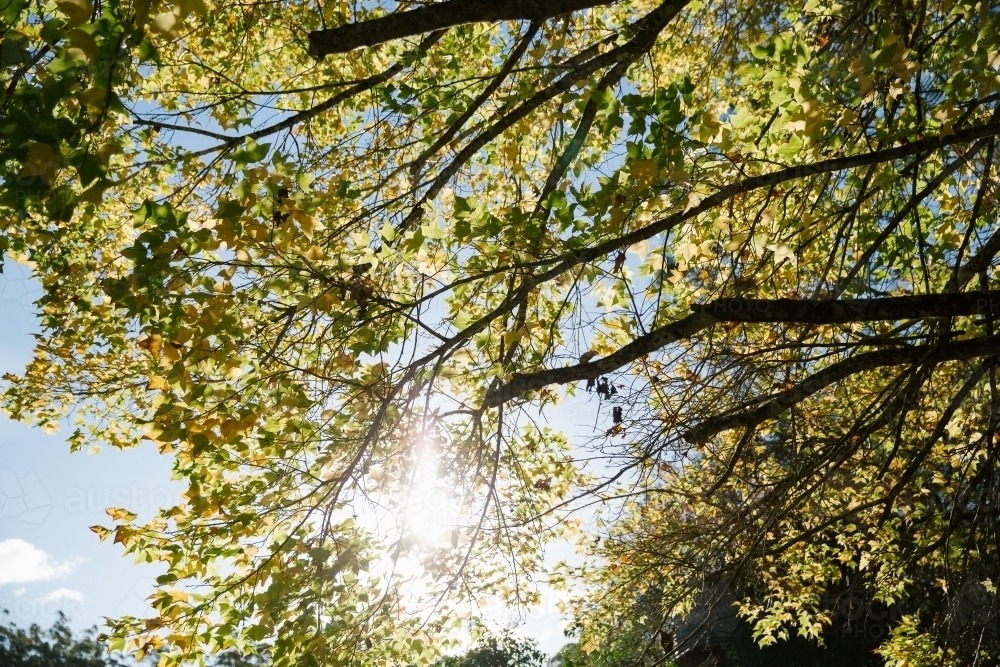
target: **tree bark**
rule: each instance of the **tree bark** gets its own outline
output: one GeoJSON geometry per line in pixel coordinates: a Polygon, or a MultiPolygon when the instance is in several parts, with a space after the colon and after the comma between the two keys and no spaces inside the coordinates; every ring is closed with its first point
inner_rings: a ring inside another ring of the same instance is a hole
{"type": "Polygon", "coordinates": [[[611,4],[617,0],[448,0],[407,11],[395,13],[367,21],[348,24],[335,28],[310,32],[308,37],[310,43],[309,54],[318,59],[333,54],[344,53],[361,47],[378,45],[389,41],[422,34],[463,24],[515,20],[542,21],[551,17],[584,9],[611,4]]]}
{"type": "Polygon", "coordinates": [[[510,381],[487,394],[482,407],[495,407],[527,392],[537,390],[552,384],[562,384],[597,377],[611,372],[669,344],[691,337],[718,322],[806,324],[841,324],[854,322],[891,321],[1000,313],[1000,291],[942,294],[833,301],[807,300],[720,299],[707,304],[691,306],[694,314],[654,330],[626,345],[611,355],[591,362],[526,374],[515,374],[510,381]]]}
{"type": "Polygon", "coordinates": [[[987,314],[1000,314],[1000,291],[947,294],[935,294],[869,299],[825,300],[797,300],[789,299],[767,300],[737,298],[719,299],[707,304],[694,304],[692,311],[709,314],[718,321],[746,323],[781,323],[832,324],[865,321],[889,321],[987,314]]]}

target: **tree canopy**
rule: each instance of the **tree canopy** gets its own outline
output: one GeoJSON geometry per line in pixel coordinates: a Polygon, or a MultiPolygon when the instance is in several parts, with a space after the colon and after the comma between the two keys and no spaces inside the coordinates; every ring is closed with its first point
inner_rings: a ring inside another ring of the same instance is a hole
{"type": "Polygon", "coordinates": [[[106,647],[94,639],[92,631],[81,637],[75,637],[68,625],[65,616],[59,615],[51,628],[45,630],[34,624],[27,629],[20,628],[7,622],[7,611],[2,611],[4,623],[0,625],[0,660],[6,667],[121,667],[124,663],[107,655],[106,647]]]}
{"type": "Polygon", "coordinates": [[[119,618],[109,641],[116,650],[161,651],[166,665],[210,651],[266,646],[276,665],[428,663],[444,648],[461,612],[485,595],[530,605],[546,579],[573,592],[571,613],[585,655],[626,638],[670,658],[659,637],[692,611],[705,591],[725,587],[763,645],[797,636],[819,642],[836,616],[824,600],[858,598],[901,608],[877,654],[892,664],[972,664],[1000,656],[995,617],[999,570],[998,291],[992,273],[999,247],[994,165],[1000,95],[1000,7],[987,0],[619,0],[446,0],[442,2],[224,2],[216,0],[2,0],[0,164],[3,249],[32,266],[44,289],[36,357],[22,375],[5,377],[4,409],[51,432],[69,417],[72,449],[156,443],[187,487],[184,501],[150,520],[110,507],[111,526],[93,528],[140,560],[164,562],[150,618],[119,618]],[[584,564],[546,568],[544,546],[554,539],[577,539],[584,564]],[[564,406],[588,401],[595,413],[591,437],[566,437],[564,406]],[[418,502],[449,529],[437,537],[415,528],[418,502]]]}
{"type": "MultiPolygon", "coordinates": [[[[154,651],[146,655],[141,664],[118,652],[111,652],[106,642],[95,637],[96,628],[90,628],[80,635],[74,635],[66,617],[61,611],[49,629],[43,629],[35,623],[25,630],[7,620],[8,611],[2,610],[0,617],[4,621],[0,626],[0,660],[5,667],[97,667],[156,666],[158,657],[154,651]]],[[[254,656],[246,658],[232,652],[222,652],[209,661],[212,667],[257,667],[267,663],[254,656]]]]}
{"type": "Polygon", "coordinates": [[[493,633],[483,633],[465,653],[455,656],[447,656],[434,663],[440,667],[544,667],[547,661],[544,653],[538,649],[537,645],[533,640],[516,637],[508,631],[497,634],[493,633]]]}

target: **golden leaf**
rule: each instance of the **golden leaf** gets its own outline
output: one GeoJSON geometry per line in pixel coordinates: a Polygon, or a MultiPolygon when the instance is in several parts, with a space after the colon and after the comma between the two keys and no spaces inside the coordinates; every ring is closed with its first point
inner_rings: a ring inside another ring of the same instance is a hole
{"type": "Polygon", "coordinates": [[[68,28],[73,28],[88,21],[93,13],[93,7],[90,0],[60,0],[57,4],[58,9],[69,18],[67,25],[68,28]]]}

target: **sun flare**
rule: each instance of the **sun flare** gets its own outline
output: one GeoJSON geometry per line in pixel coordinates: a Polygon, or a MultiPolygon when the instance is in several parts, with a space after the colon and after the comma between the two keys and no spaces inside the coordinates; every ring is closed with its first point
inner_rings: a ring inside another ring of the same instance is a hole
{"type": "Polygon", "coordinates": [[[442,546],[456,541],[462,517],[460,497],[439,473],[440,469],[437,455],[433,447],[425,445],[420,447],[411,484],[407,493],[402,514],[404,536],[408,537],[428,546],[442,546]]]}

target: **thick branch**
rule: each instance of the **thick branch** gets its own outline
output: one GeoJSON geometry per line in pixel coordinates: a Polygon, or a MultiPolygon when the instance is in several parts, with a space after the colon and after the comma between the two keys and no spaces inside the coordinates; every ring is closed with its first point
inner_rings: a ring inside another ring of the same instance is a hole
{"type": "Polygon", "coordinates": [[[780,323],[833,324],[870,321],[890,321],[985,314],[1000,314],[1000,291],[951,294],[938,294],[866,299],[830,300],[798,300],[788,299],[768,300],[735,298],[719,299],[707,304],[696,304],[691,307],[693,311],[706,313],[720,321],[750,323],[780,323]]]}
{"type": "Polygon", "coordinates": [[[687,317],[654,330],[623,347],[611,355],[595,361],[562,368],[546,370],[524,375],[515,373],[512,380],[486,396],[482,407],[496,407],[526,392],[536,390],[551,384],[562,384],[597,377],[613,371],[651,352],[680,340],[690,338],[717,322],[715,318],[705,313],[695,313],[687,317]]]}
{"type": "Polygon", "coordinates": [[[776,417],[789,408],[826,387],[857,373],[880,367],[920,364],[937,364],[949,361],[965,360],[997,354],[1000,349],[1000,336],[988,336],[971,340],[948,343],[907,346],[861,354],[831,365],[812,375],[792,388],[774,395],[766,402],[755,408],[711,417],[685,433],[683,437],[690,442],[701,442],[722,431],[738,428],[752,428],[764,421],[776,417]]]}
{"type": "Polygon", "coordinates": [[[554,278],[582,263],[594,260],[672,229],[710,210],[739,195],[759,189],[776,186],[786,182],[823,174],[832,173],[869,165],[889,162],[913,155],[1000,134],[1000,122],[991,123],[959,129],[952,134],[926,138],[896,147],[795,166],[737,181],[724,186],[704,199],[696,206],[667,216],[629,233],[554,260],[555,267],[534,276],[533,286],[554,278]]]}
{"type": "Polygon", "coordinates": [[[776,300],[720,299],[707,304],[692,306],[692,315],[654,330],[630,343],[609,356],[592,362],[527,374],[515,374],[509,382],[486,396],[484,407],[495,407],[525,393],[553,384],[561,384],[598,377],[613,371],[667,345],[693,336],[717,322],[827,324],[963,316],[1000,312],[1000,291],[941,295],[923,295],[874,299],[859,299],[835,301],[780,299],[776,300]]]}
{"type": "Polygon", "coordinates": [[[652,47],[663,28],[685,7],[689,0],[664,0],[658,7],[628,27],[631,39],[624,44],[577,65],[552,84],[536,93],[516,108],[505,113],[458,152],[452,160],[429,184],[426,190],[396,229],[396,235],[402,239],[402,233],[413,227],[424,215],[423,204],[436,196],[480,149],[539,107],[558,95],[569,91],[581,80],[605,67],[637,60],[652,47]]]}
{"type": "Polygon", "coordinates": [[[1000,230],[995,230],[987,242],[980,247],[975,255],[969,258],[968,262],[959,269],[957,273],[957,282],[960,286],[964,286],[972,277],[981,272],[986,270],[991,265],[994,258],[1000,251],[1000,230]]]}
{"type": "MultiPolygon", "coordinates": [[[[995,122],[961,129],[945,136],[931,137],[897,147],[785,168],[778,171],[747,178],[724,186],[692,208],[672,214],[631,232],[587,248],[537,262],[535,266],[551,266],[545,270],[525,277],[518,289],[494,309],[452,337],[450,342],[415,361],[415,365],[426,364],[465,342],[507,313],[511,305],[526,297],[537,286],[555,279],[576,267],[671,230],[741,194],[810,176],[830,173],[897,160],[912,155],[999,134],[1000,124],[995,122]]],[[[524,392],[561,381],[555,380],[536,386],[526,386],[519,391],[511,387],[523,376],[515,374],[515,378],[507,385],[487,394],[483,407],[494,407],[524,392]]],[[[437,293],[423,297],[428,300],[437,293]]],[[[442,292],[453,287],[444,287],[442,292]]]]}
{"type": "Polygon", "coordinates": [[[598,6],[611,4],[616,0],[448,0],[407,11],[394,13],[364,22],[348,24],[335,28],[311,32],[308,37],[310,43],[309,55],[321,59],[328,55],[347,52],[361,47],[378,45],[390,41],[418,35],[459,25],[473,23],[488,23],[512,20],[529,20],[539,22],[558,15],[598,6]]]}

